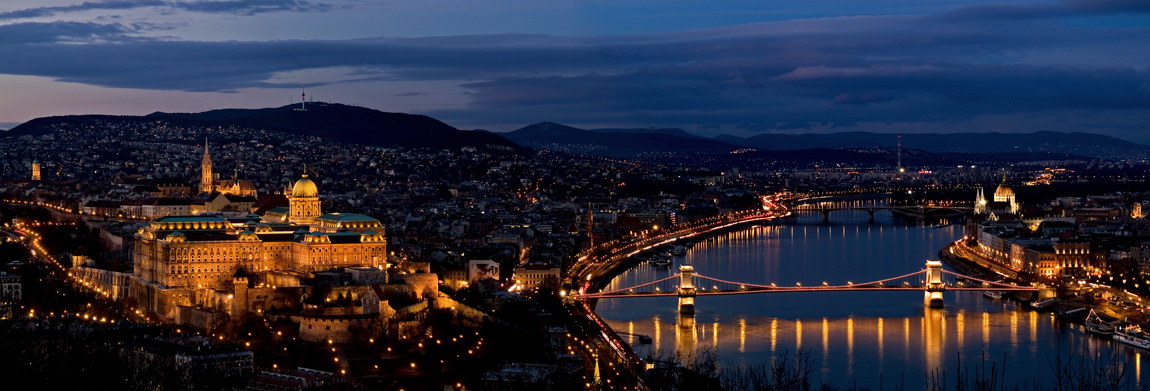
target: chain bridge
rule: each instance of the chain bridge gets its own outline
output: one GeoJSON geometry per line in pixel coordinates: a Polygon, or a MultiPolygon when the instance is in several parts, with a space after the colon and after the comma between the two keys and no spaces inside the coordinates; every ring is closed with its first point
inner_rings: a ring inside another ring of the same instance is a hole
{"type": "Polygon", "coordinates": [[[874,281],[859,283],[848,282],[844,285],[830,285],[825,282],[821,285],[804,286],[800,283],[793,286],[779,286],[773,283],[768,285],[748,282],[728,281],[695,273],[692,265],[681,265],[678,273],[664,278],[628,287],[592,293],[582,293],[577,297],[582,300],[674,296],[679,297],[679,312],[685,314],[694,313],[694,298],[698,296],[709,296],[799,292],[890,291],[925,291],[925,303],[934,309],[943,307],[943,291],[1038,292],[1037,288],[975,278],[942,269],[941,261],[926,261],[926,268],[918,271],[874,281]]]}

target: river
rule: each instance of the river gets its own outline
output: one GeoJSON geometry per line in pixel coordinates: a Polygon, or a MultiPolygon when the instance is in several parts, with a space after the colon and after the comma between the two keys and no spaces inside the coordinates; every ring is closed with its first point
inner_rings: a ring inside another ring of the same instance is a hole
{"type": "MultiPolygon", "coordinates": [[[[598,302],[596,310],[616,331],[650,336],[654,340],[648,345],[631,336],[631,344],[642,357],[708,350],[715,352],[723,366],[755,365],[801,351],[810,362],[812,383],[827,383],[840,387],[920,389],[928,373],[937,370],[953,388],[957,366],[970,370],[995,365],[1000,373],[1005,366],[1005,383],[1030,389],[1035,379],[1050,387],[1054,378],[1049,360],[1087,355],[1116,356],[1127,365],[1127,378],[1138,388],[1147,386],[1142,363],[1150,353],[1086,335],[1080,325],[1060,322],[1051,314],[1027,310],[1011,301],[990,299],[977,292],[945,292],[945,309],[932,310],[923,305],[923,292],[819,292],[811,293],[778,293],[697,297],[695,317],[679,317],[676,297],[603,299],[598,302]]],[[[617,276],[605,290],[627,287],[673,275],[682,262],[690,262],[698,274],[726,280],[763,284],[810,285],[871,281],[921,270],[927,259],[937,259],[937,251],[963,235],[961,225],[925,226],[906,225],[886,212],[878,212],[872,225],[865,212],[832,213],[831,225],[820,225],[821,215],[804,215],[796,225],[754,227],[700,241],[670,269],[639,265],[617,276]]]]}

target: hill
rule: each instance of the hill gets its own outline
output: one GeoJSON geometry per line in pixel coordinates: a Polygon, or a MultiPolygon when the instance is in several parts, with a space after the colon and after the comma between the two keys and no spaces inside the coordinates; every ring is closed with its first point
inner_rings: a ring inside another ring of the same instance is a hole
{"type": "Polygon", "coordinates": [[[550,122],[540,122],[502,135],[521,145],[537,148],[559,150],[569,152],[604,156],[625,157],[648,156],[654,154],[712,154],[725,153],[744,148],[723,141],[707,139],[689,135],[679,136],[674,131],[641,129],[603,129],[596,131],[591,131],[550,122]]]}
{"type": "MultiPolygon", "coordinates": [[[[776,151],[758,150],[719,157],[733,164],[739,161],[748,162],[758,162],[802,164],[839,164],[862,165],[895,165],[898,160],[897,152],[893,149],[880,148],[858,149],[809,148],[811,149],[802,149],[776,151]]],[[[908,167],[919,167],[963,164],[963,162],[916,149],[902,149],[902,163],[908,167]]]]}
{"type": "MultiPolygon", "coordinates": [[[[1067,153],[1094,156],[1104,156],[1116,153],[1145,153],[1150,147],[1099,134],[1041,131],[1030,133],[960,133],[940,134],[936,133],[914,134],[903,134],[901,139],[903,148],[919,149],[934,153],[1067,153]]],[[[860,132],[842,132],[826,134],[765,134],[745,138],[728,135],[719,136],[715,139],[738,145],[769,150],[791,150],[815,148],[883,148],[896,146],[898,142],[897,134],[860,132]]]]}
{"type": "Polygon", "coordinates": [[[231,109],[215,110],[199,113],[153,113],[146,116],[64,116],[39,118],[18,126],[7,132],[4,136],[17,136],[47,132],[56,124],[66,122],[108,120],[164,121],[187,126],[236,126],[302,135],[322,137],[341,141],[388,147],[447,149],[456,149],[467,146],[483,149],[491,149],[522,152],[527,150],[497,134],[472,131],[462,131],[428,116],[386,112],[360,107],[338,104],[316,102],[308,105],[306,111],[297,110],[298,106],[292,105],[275,108],[253,109],[231,109]]]}

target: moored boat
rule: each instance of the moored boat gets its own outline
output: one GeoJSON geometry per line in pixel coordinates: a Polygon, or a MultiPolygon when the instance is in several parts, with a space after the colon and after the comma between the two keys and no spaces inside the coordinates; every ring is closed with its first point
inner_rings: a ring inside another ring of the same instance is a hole
{"type": "Polygon", "coordinates": [[[1085,317],[1087,308],[1085,307],[1080,307],[1078,308],[1073,308],[1059,311],[1057,315],[1058,319],[1065,321],[1076,321],[1081,320],[1085,317]]]}
{"type": "Polygon", "coordinates": [[[1113,333],[1114,340],[1120,342],[1144,349],[1150,350],[1150,335],[1141,330],[1141,329],[1138,325],[1128,323],[1123,325],[1116,327],[1113,333]]]}
{"type": "Polygon", "coordinates": [[[1002,298],[1002,292],[1000,291],[991,291],[987,290],[982,292],[984,296],[988,298],[997,300],[1002,298]]]}
{"type": "Polygon", "coordinates": [[[669,266],[673,263],[670,255],[660,253],[662,254],[657,254],[650,258],[648,262],[650,265],[658,267],[664,267],[669,266]]]}
{"type": "Polygon", "coordinates": [[[1052,298],[1048,299],[1033,303],[1032,306],[1037,309],[1044,309],[1049,306],[1053,304],[1058,302],[1058,298],[1052,298]]]}
{"type": "Polygon", "coordinates": [[[1112,337],[1115,333],[1115,327],[1109,323],[1104,321],[1093,309],[1091,309],[1085,320],[1085,328],[1088,333],[1094,334],[1103,337],[1112,337]]]}

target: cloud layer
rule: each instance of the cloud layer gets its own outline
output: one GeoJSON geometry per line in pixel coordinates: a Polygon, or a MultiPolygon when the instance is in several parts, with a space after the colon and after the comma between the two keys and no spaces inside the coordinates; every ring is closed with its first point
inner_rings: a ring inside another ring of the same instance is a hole
{"type": "Polygon", "coordinates": [[[109,0],[105,1],[91,1],[73,5],[33,7],[4,12],[0,12],[0,21],[10,20],[53,17],[69,14],[89,11],[128,10],[143,8],[156,8],[171,11],[183,11],[220,14],[252,15],[270,12],[319,12],[331,10],[335,6],[325,3],[315,3],[303,0],[210,0],[188,1],[142,0],[109,0]]]}
{"type": "MultiPolygon", "coordinates": [[[[1143,26],[1150,7],[1140,0],[1070,0],[1064,2],[974,5],[932,15],[863,16],[796,20],[662,33],[579,37],[519,34],[367,39],[203,42],[167,39],[142,33],[155,26],[112,22],[15,22],[0,26],[0,51],[20,55],[0,57],[0,74],[38,76],[98,86],[147,90],[228,92],[254,88],[298,88],[300,84],[342,86],[366,82],[456,82],[458,91],[471,99],[467,108],[424,110],[459,126],[503,128],[543,120],[580,124],[635,126],[673,126],[716,132],[863,130],[897,131],[1060,130],[1066,131],[1143,132],[1150,98],[1150,32],[1143,26]],[[291,73],[308,73],[303,83],[280,77],[291,73]]],[[[326,10],[326,4],[286,0],[257,0],[174,2],[124,0],[0,13],[0,20],[121,7],[163,7],[241,15],[278,11],[310,12],[326,10]]],[[[424,91],[405,89],[358,96],[348,101],[379,102],[428,94],[424,91]]]]}

